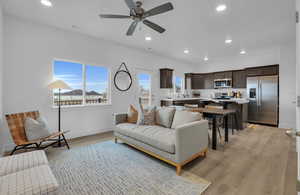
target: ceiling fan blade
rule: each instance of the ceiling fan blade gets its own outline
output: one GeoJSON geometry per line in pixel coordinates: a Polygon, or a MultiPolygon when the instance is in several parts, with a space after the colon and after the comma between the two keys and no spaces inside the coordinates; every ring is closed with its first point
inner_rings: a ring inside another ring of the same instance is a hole
{"type": "Polygon", "coordinates": [[[132,36],[138,24],[139,20],[136,20],[132,22],[126,34],[128,36],[132,36]]]}
{"type": "Polygon", "coordinates": [[[156,15],[167,12],[174,9],[173,5],[171,5],[173,4],[169,2],[169,3],[164,4],[154,8],[150,10],[145,12],[144,17],[144,18],[156,15]]]}
{"type": "Polygon", "coordinates": [[[154,30],[160,33],[166,32],[165,31],[165,29],[158,25],[148,20],[143,20],[143,23],[154,30]]]}
{"type": "Polygon", "coordinates": [[[125,2],[130,10],[136,7],[136,5],[134,1],[132,0],[125,0],[125,2]]]}
{"type": "Polygon", "coordinates": [[[131,16],[121,15],[107,14],[100,14],[100,16],[99,14],[100,18],[104,18],[117,19],[126,19],[131,18],[131,16]]]}

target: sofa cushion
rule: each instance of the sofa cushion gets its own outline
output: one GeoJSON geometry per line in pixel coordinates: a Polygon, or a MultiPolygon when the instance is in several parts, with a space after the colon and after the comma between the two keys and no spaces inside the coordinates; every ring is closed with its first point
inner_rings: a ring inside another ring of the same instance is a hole
{"type": "Polygon", "coordinates": [[[138,119],[138,112],[134,107],[133,105],[130,105],[129,110],[128,108],[127,119],[128,123],[132,123],[136,124],[138,119]]]}
{"type": "Polygon", "coordinates": [[[160,125],[167,128],[171,128],[172,123],[174,115],[174,114],[176,110],[175,108],[163,107],[161,107],[156,109],[156,117],[155,115],[156,120],[156,124],[159,125],[160,125]]]}
{"type": "Polygon", "coordinates": [[[41,151],[36,151],[23,153],[11,156],[0,158],[0,176],[2,176],[10,174],[19,171],[42,165],[48,164],[48,161],[44,151],[40,150],[41,151]]]}
{"type": "Polygon", "coordinates": [[[155,125],[155,113],[156,107],[154,106],[150,106],[146,108],[143,108],[143,107],[140,102],[140,108],[138,112],[138,119],[137,124],[140,125],[155,125]]]}
{"type": "Polygon", "coordinates": [[[179,126],[189,123],[197,121],[199,121],[203,118],[202,117],[201,113],[188,111],[184,111],[176,110],[175,114],[174,115],[173,123],[172,124],[172,128],[174,129],[179,126]]]}
{"type": "Polygon", "coordinates": [[[133,138],[146,144],[152,145],[151,146],[169,153],[175,154],[175,131],[171,129],[166,128],[159,126],[143,126],[127,123],[124,123],[117,125],[116,132],[133,138]]]}
{"type": "Polygon", "coordinates": [[[45,195],[56,194],[58,188],[58,184],[52,172],[48,165],[40,166],[10,174],[2,177],[0,177],[0,194],[3,195],[45,195]]]}

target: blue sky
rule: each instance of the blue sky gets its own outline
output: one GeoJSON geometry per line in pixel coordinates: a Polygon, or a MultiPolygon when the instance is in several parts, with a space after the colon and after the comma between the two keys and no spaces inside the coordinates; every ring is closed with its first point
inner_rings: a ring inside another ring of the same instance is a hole
{"type": "Polygon", "coordinates": [[[146,74],[139,74],[138,77],[139,85],[143,87],[144,89],[149,90],[150,88],[150,80],[151,82],[150,77],[150,75],[146,74]]]}
{"type": "Polygon", "coordinates": [[[182,83],[182,78],[180,77],[175,77],[175,85],[179,87],[181,87],[182,83]]]}
{"type": "MultiPolygon", "coordinates": [[[[82,64],[70,62],[62,61],[55,61],[54,64],[54,75],[55,79],[63,80],[64,81],[73,89],[82,89],[83,87],[83,75],[82,64]]],[[[102,92],[106,91],[106,90],[108,86],[107,80],[108,82],[108,69],[104,67],[96,66],[86,65],[86,90],[89,91],[93,91],[102,92]]]]}

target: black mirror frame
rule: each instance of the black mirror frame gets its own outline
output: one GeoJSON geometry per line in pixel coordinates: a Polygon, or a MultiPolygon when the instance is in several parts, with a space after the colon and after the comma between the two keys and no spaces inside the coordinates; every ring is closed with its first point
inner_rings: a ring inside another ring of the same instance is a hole
{"type": "Polygon", "coordinates": [[[114,78],[114,84],[116,88],[120,91],[124,92],[129,90],[131,88],[133,81],[132,82],[132,77],[130,73],[127,68],[125,63],[122,63],[119,68],[117,72],[115,73],[114,78]],[[116,78],[119,72],[120,73],[122,72],[128,74],[128,75],[130,79],[130,83],[128,87],[129,88],[124,89],[120,89],[116,83],[116,78]],[[121,70],[121,67],[124,66],[126,70],[121,70]]]}

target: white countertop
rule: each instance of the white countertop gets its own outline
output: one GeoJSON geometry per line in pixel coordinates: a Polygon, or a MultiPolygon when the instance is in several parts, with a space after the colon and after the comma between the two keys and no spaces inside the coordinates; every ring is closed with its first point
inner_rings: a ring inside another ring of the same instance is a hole
{"type": "Polygon", "coordinates": [[[223,99],[216,99],[210,98],[201,97],[197,98],[176,98],[170,99],[172,98],[161,99],[164,101],[177,101],[192,100],[196,100],[211,101],[216,103],[227,102],[233,102],[239,104],[245,104],[249,103],[249,100],[245,98],[239,98],[223,99]]]}

